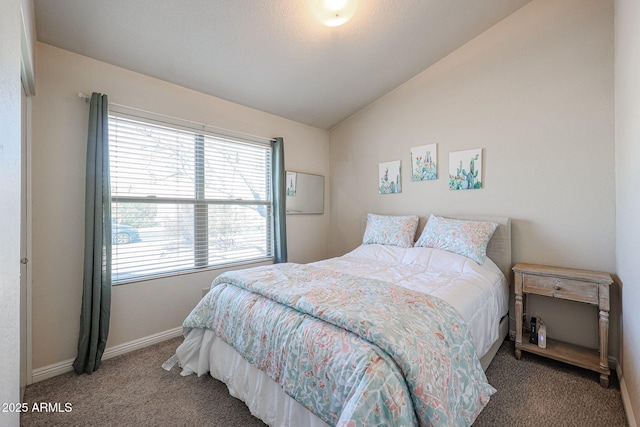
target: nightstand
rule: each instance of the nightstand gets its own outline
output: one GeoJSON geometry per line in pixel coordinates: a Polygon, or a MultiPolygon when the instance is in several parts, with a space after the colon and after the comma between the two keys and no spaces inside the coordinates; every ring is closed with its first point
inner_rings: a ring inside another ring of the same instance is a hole
{"type": "Polygon", "coordinates": [[[604,388],[608,387],[610,371],[608,361],[608,338],[610,305],[609,300],[609,287],[613,280],[608,273],[593,271],[529,264],[516,264],[513,268],[515,276],[515,309],[516,331],[515,357],[520,360],[522,350],[568,363],[600,373],[600,383],[604,388]],[[547,348],[541,348],[534,344],[529,343],[529,334],[522,331],[525,294],[532,294],[595,305],[599,307],[599,350],[590,349],[551,339],[547,339],[547,348]]]}

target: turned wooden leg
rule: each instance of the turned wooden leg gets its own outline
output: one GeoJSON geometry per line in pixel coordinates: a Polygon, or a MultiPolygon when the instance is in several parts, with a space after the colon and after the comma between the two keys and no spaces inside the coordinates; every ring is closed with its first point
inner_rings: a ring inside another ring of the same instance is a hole
{"type": "MultiPolygon", "coordinates": [[[[599,324],[600,358],[600,362],[599,364],[601,369],[609,372],[608,353],[608,340],[609,318],[609,312],[605,310],[600,310],[599,315],[599,324]]],[[[602,373],[600,377],[600,383],[603,388],[608,388],[609,382],[609,374],[602,373]]]]}
{"type": "Polygon", "coordinates": [[[599,333],[600,355],[600,367],[605,370],[609,370],[608,357],[608,340],[609,318],[609,312],[604,310],[600,310],[599,315],[599,333]]]}
{"type": "Polygon", "coordinates": [[[521,290],[522,282],[521,275],[516,274],[516,284],[515,307],[515,321],[516,325],[515,344],[515,355],[516,359],[520,360],[521,356],[521,349],[517,348],[522,344],[523,312],[523,299],[521,290]]]}

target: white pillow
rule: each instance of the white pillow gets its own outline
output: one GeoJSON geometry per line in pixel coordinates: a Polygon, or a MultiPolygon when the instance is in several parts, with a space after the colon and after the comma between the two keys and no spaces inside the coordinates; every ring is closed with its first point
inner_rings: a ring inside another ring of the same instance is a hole
{"type": "Polygon", "coordinates": [[[367,218],[367,224],[363,238],[363,244],[379,244],[396,246],[408,248],[413,246],[414,241],[419,219],[417,215],[401,216],[385,216],[368,213],[367,218]]]}
{"type": "Polygon", "coordinates": [[[486,248],[492,236],[499,224],[491,222],[481,221],[457,220],[431,215],[420,237],[414,246],[419,247],[427,247],[440,249],[459,254],[467,257],[482,265],[486,258],[486,248]]]}

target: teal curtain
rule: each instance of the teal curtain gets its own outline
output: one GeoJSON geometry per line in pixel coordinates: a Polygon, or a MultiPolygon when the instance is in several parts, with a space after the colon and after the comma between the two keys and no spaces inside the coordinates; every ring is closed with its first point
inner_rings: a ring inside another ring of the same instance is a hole
{"type": "Polygon", "coordinates": [[[274,138],[272,145],[272,173],[274,217],[274,261],[277,263],[287,262],[286,220],[286,176],[284,164],[284,153],[283,138],[274,138]]]}
{"type": "Polygon", "coordinates": [[[100,367],[101,359],[105,349],[109,329],[111,296],[111,204],[108,135],[108,104],[107,95],[92,93],[90,104],[87,151],[85,202],[85,237],[83,291],[78,348],[78,354],[73,364],[76,373],[92,373],[100,367]]]}

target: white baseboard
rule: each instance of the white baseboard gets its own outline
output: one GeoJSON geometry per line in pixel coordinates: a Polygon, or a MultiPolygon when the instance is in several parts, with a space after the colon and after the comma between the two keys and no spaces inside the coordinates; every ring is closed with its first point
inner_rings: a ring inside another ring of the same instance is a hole
{"type": "Polygon", "coordinates": [[[183,332],[183,327],[178,327],[176,328],[165,331],[139,339],[108,348],[105,351],[102,358],[104,360],[118,356],[129,352],[147,347],[177,337],[182,336],[183,332]]]}
{"type": "Polygon", "coordinates": [[[616,366],[616,372],[619,380],[621,395],[629,427],[638,427],[633,411],[629,394],[627,389],[622,370],[619,363],[616,366]]]}
{"type": "MultiPolygon", "coordinates": [[[[103,355],[102,360],[106,360],[129,352],[147,347],[183,335],[183,327],[178,327],[169,330],[111,347],[107,348],[103,355]]],[[[40,368],[34,369],[32,373],[33,379],[33,383],[41,381],[73,370],[73,365],[74,359],[70,359],[40,368]]]]}
{"type": "Polygon", "coordinates": [[[32,371],[32,379],[34,383],[56,376],[73,370],[72,366],[74,359],[70,359],[68,360],[49,365],[41,368],[37,368],[32,371]]]}

